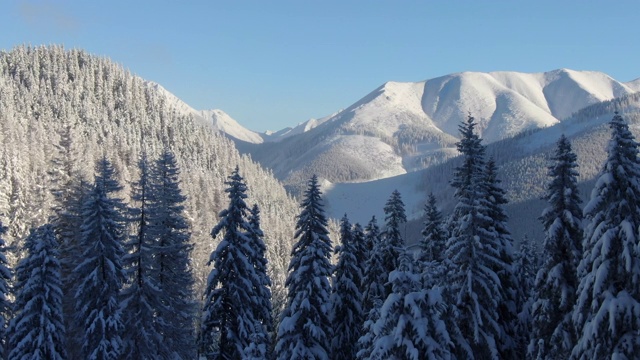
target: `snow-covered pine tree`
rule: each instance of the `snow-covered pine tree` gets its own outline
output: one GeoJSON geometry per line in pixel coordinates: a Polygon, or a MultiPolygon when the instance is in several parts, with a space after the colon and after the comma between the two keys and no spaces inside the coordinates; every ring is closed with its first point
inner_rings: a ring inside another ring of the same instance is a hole
{"type": "Polygon", "coordinates": [[[445,253],[447,237],[441,212],[438,208],[435,196],[431,193],[424,208],[426,218],[424,224],[423,230],[421,232],[422,238],[420,242],[420,251],[417,257],[417,261],[420,267],[420,271],[422,274],[423,286],[429,288],[435,285],[441,285],[446,269],[445,253]]]}
{"type": "Polygon", "coordinates": [[[75,294],[80,283],[75,277],[74,269],[82,262],[81,231],[83,206],[91,191],[92,183],[79,175],[66,190],[66,195],[63,201],[59,206],[59,210],[52,220],[59,240],[59,250],[63,288],[63,308],[66,333],[67,350],[69,358],[80,358],[81,340],[84,333],[84,326],[75,322],[78,310],[75,305],[75,294]]]}
{"type": "Polygon", "coordinates": [[[412,256],[404,250],[401,254],[398,268],[390,273],[389,281],[392,285],[392,292],[386,299],[380,310],[380,317],[374,326],[376,335],[370,359],[410,360],[433,359],[451,359],[451,354],[449,349],[451,341],[444,322],[439,316],[444,309],[444,304],[439,286],[432,289],[423,289],[420,274],[414,270],[412,256]]]}
{"type": "Polygon", "coordinates": [[[362,329],[362,334],[358,341],[358,345],[357,360],[371,360],[371,355],[374,349],[375,341],[377,335],[375,325],[380,317],[380,312],[382,305],[382,301],[377,298],[373,301],[371,309],[368,313],[362,329]]]}
{"type": "Polygon", "coordinates": [[[525,354],[525,348],[518,348],[516,339],[517,315],[517,299],[518,287],[513,268],[514,258],[513,251],[513,240],[507,226],[508,217],[503,208],[508,202],[504,191],[500,185],[500,181],[497,176],[497,167],[494,159],[490,158],[486,164],[485,177],[487,196],[489,207],[488,213],[499,242],[499,254],[500,262],[494,264],[494,270],[500,281],[501,301],[498,305],[499,321],[502,331],[499,344],[500,357],[504,359],[511,358],[523,358],[525,354]]]}
{"type": "MultiPolygon", "coordinates": [[[[399,255],[404,251],[405,245],[405,241],[401,227],[406,223],[407,219],[405,213],[404,205],[399,190],[394,190],[384,207],[385,219],[385,227],[381,237],[383,247],[381,250],[383,258],[383,262],[387,275],[396,269],[399,263],[399,255]]],[[[391,283],[385,284],[385,293],[382,298],[384,299],[391,291],[391,283]]]]}
{"type": "Polygon", "coordinates": [[[425,214],[425,218],[423,230],[421,232],[422,238],[420,244],[420,251],[419,258],[420,262],[433,262],[431,261],[441,262],[444,260],[447,236],[444,228],[444,224],[442,214],[437,207],[437,202],[433,193],[430,193],[424,208],[425,214]]]}
{"type": "Polygon", "coordinates": [[[249,248],[251,242],[252,228],[247,219],[249,211],[245,202],[247,188],[237,166],[226,183],[229,202],[228,208],[219,213],[220,221],[211,231],[213,239],[221,234],[222,238],[217,248],[211,254],[210,261],[214,266],[209,276],[205,296],[205,302],[203,307],[202,334],[201,338],[206,342],[201,346],[207,353],[214,352],[213,358],[226,360],[239,359],[250,344],[250,336],[255,333],[257,328],[262,328],[262,324],[254,315],[262,313],[256,309],[256,285],[261,286],[261,280],[256,273],[250,254],[253,250],[249,248]],[[213,343],[214,338],[218,339],[217,344],[213,343]]]}
{"type": "Polygon", "coordinates": [[[502,301],[500,281],[494,269],[503,266],[501,259],[501,242],[491,220],[485,170],[484,148],[479,137],[474,131],[476,124],[473,117],[469,116],[467,122],[460,125],[461,140],[457,144],[458,151],[462,154],[462,165],[456,168],[451,184],[455,189],[456,204],[449,222],[450,237],[447,241],[446,255],[451,264],[451,270],[448,277],[449,286],[447,290],[450,297],[449,301],[455,307],[451,310],[453,317],[449,323],[457,358],[499,359],[500,355],[498,347],[503,331],[499,321],[498,305],[502,301]]]}
{"type": "Polygon", "coordinates": [[[7,251],[5,241],[3,235],[7,234],[7,227],[4,226],[0,220],[0,358],[5,359],[5,346],[7,342],[6,335],[6,329],[7,320],[11,314],[11,305],[8,298],[9,292],[9,281],[11,281],[11,270],[9,267],[5,252],[7,251]]]}
{"type": "Polygon", "coordinates": [[[367,224],[364,229],[365,235],[364,247],[366,248],[367,260],[373,250],[376,243],[380,241],[380,230],[377,224],[377,220],[375,216],[372,216],[371,220],[367,224]]]}
{"type": "Polygon", "coordinates": [[[250,211],[248,222],[250,226],[249,240],[250,238],[249,249],[251,250],[250,259],[259,280],[259,284],[254,284],[256,294],[255,295],[256,306],[254,308],[255,312],[254,317],[262,326],[255,328],[253,333],[250,337],[250,344],[252,359],[257,359],[260,355],[261,350],[264,345],[265,351],[263,359],[271,359],[270,348],[268,345],[269,333],[273,331],[272,307],[270,285],[271,287],[271,281],[267,272],[266,246],[264,242],[264,234],[261,228],[260,219],[260,210],[257,204],[254,204],[250,211]]]}
{"type": "Polygon", "coordinates": [[[636,359],[640,351],[640,262],[638,230],[640,226],[640,161],[638,157],[638,144],[622,117],[616,113],[610,123],[612,133],[608,148],[608,157],[597,179],[589,201],[584,209],[584,215],[588,221],[583,244],[584,254],[578,268],[579,284],[577,294],[577,302],[573,312],[573,319],[579,338],[572,352],[572,358],[577,359],[609,358],[614,359],[636,359]]]}
{"type": "Polygon", "coordinates": [[[568,358],[576,342],[576,334],[571,320],[572,310],[576,302],[576,293],[578,285],[577,268],[582,256],[582,211],[580,205],[581,201],[578,190],[577,156],[573,152],[569,141],[563,134],[558,141],[552,163],[548,168],[549,181],[544,198],[548,203],[540,218],[545,230],[545,236],[543,244],[543,263],[536,276],[533,303],[531,309],[532,330],[527,351],[529,359],[547,359],[568,358]]]}
{"type": "Polygon", "coordinates": [[[157,239],[152,229],[154,225],[150,222],[149,205],[155,201],[155,195],[152,191],[150,165],[145,152],[142,152],[138,163],[139,173],[139,180],[132,184],[132,193],[131,200],[137,205],[130,208],[130,218],[134,231],[125,244],[125,255],[123,259],[123,264],[126,270],[128,286],[123,289],[122,294],[123,319],[124,325],[123,339],[125,348],[123,352],[123,359],[139,360],[168,359],[171,353],[167,343],[163,338],[163,329],[166,325],[164,319],[160,314],[168,314],[170,309],[164,308],[162,301],[163,294],[159,285],[156,258],[157,239]]]}
{"type": "Polygon", "coordinates": [[[255,332],[249,336],[249,345],[244,349],[242,360],[263,360],[270,359],[269,352],[269,341],[264,333],[257,333],[255,332]]]}
{"type": "Polygon", "coordinates": [[[362,275],[356,259],[356,245],[351,226],[346,213],[340,222],[340,233],[341,245],[335,248],[338,255],[338,262],[334,269],[332,292],[330,299],[332,308],[331,315],[331,321],[333,325],[333,338],[331,342],[332,359],[343,359],[348,360],[356,358],[357,350],[357,342],[361,335],[361,328],[364,322],[362,310],[362,294],[359,287],[362,282],[362,275]]]}
{"type": "Polygon", "coordinates": [[[331,290],[329,281],[332,271],[330,260],[332,247],[327,228],[327,219],[324,212],[318,178],[314,175],[308,182],[304,197],[300,205],[301,209],[296,226],[295,236],[298,240],[293,248],[288,277],[286,283],[288,290],[288,301],[279,327],[276,348],[276,359],[281,360],[290,360],[307,359],[328,360],[330,356],[332,328],[329,316],[330,304],[329,299],[331,290]]]}
{"type": "Polygon", "coordinates": [[[519,250],[514,254],[514,272],[518,286],[518,290],[516,299],[518,319],[516,329],[516,339],[518,349],[522,349],[524,355],[526,356],[532,330],[532,326],[531,309],[533,301],[534,287],[536,274],[540,267],[537,252],[527,235],[520,242],[519,250]]]}
{"type": "Polygon", "coordinates": [[[65,343],[65,329],[63,321],[62,298],[63,296],[56,236],[52,225],[48,224],[32,230],[24,243],[26,257],[20,261],[15,270],[16,280],[14,290],[16,298],[14,307],[15,315],[9,326],[9,355],[5,359],[37,359],[62,360],[67,358],[65,343]]]}
{"type": "Polygon", "coordinates": [[[376,298],[380,303],[386,298],[385,285],[388,280],[388,273],[384,267],[383,248],[383,244],[380,235],[380,231],[374,215],[365,229],[365,242],[370,249],[365,266],[365,271],[363,275],[363,313],[368,315],[373,308],[376,298]]]}
{"type": "Polygon", "coordinates": [[[122,333],[123,327],[119,297],[120,290],[125,276],[122,266],[124,230],[124,216],[122,212],[126,207],[121,199],[108,196],[122,189],[115,177],[115,172],[109,161],[103,157],[98,163],[95,183],[83,206],[80,244],[82,251],[82,261],[74,270],[73,277],[79,282],[75,295],[75,301],[77,312],[75,322],[84,329],[82,348],[82,358],[90,360],[120,359],[123,350],[122,333]]]}
{"type": "MultiPolygon", "coordinates": [[[[354,223],[352,231],[354,248],[355,264],[359,268],[361,276],[359,283],[355,284],[358,286],[360,293],[362,297],[361,302],[361,306],[364,299],[364,295],[365,291],[364,284],[364,275],[366,271],[366,264],[370,250],[368,247],[368,242],[366,236],[362,227],[359,223],[354,223]]],[[[366,315],[363,311],[363,316],[366,315]]]]}
{"type": "Polygon", "coordinates": [[[156,261],[156,282],[162,294],[161,299],[164,308],[168,312],[160,312],[156,316],[163,321],[162,331],[166,345],[173,353],[173,357],[184,359],[191,359],[195,357],[196,344],[194,326],[198,306],[194,298],[194,277],[192,272],[191,255],[193,246],[183,203],[188,199],[182,194],[179,168],[175,156],[169,148],[165,147],[151,169],[151,189],[154,199],[149,205],[148,213],[151,236],[155,241],[154,249],[156,261]]]}

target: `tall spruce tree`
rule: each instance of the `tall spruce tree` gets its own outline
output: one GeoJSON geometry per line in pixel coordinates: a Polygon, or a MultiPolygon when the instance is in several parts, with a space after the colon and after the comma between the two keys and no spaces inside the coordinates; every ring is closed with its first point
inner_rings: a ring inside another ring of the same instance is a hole
{"type": "Polygon", "coordinates": [[[119,295],[125,275],[122,266],[125,219],[123,212],[126,207],[121,199],[108,196],[122,189],[115,177],[115,172],[110,162],[104,157],[98,163],[94,187],[83,205],[80,243],[83,261],[74,270],[74,277],[79,282],[75,297],[76,308],[79,309],[75,322],[84,328],[84,334],[82,348],[82,358],[90,360],[119,359],[123,351],[122,332],[123,328],[119,295]]]}
{"type": "Polygon", "coordinates": [[[543,264],[536,274],[534,298],[531,310],[532,328],[527,354],[530,359],[545,359],[568,358],[575,344],[576,334],[571,319],[572,310],[576,300],[576,293],[578,285],[577,268],[582,255],[582,211],[580,205],[581,201],[578,190],[577,156],[572,152],[571,143],[563,134],[558,141],[552,164],[548,168],[549,181],[544,198],[548,203],[540,218],[546,231],[543,246],[543,264]]]}
{"type": "Polygon", "coordinates": [[[202,347],[215,350],[213,359],[240,359],[245,351],[250,345],[250,336],[263,326],[255,315],[261,313],[256,310],[257,285],[261,286],[261,280],[255,270],[251,253],[251,237],[254,233],[252,227],[247,220],[249,210],[245,202],[247,188],[237,166],[226,183],[229,202],[229,206],[220,213],[220,222],[210,231],[213,239],[222,234],[222,238],[216,250],[212,252],[209,262],[214,265],[208,279],[203,310],[202,331],[204,340],[210,342],[202,347]],[[218,340],[217,345],[210,343],[216,336],[218,340]]]}
{"type": "Polygon", "coordinates": [[[366,264],[370,251],[368,247],[368,242],[364,230],[360,224],[356,222],[353,226],[352,232],[354,249],[355,265],[359,268],[361,276],[359,283],[356,284],[362,297],[361,302],[362,303],[364,296],[365,291],[364,282],[364,275],[366,271],[366,264]]]}
{"type": "Polygon", "coordinates": [[[584,254],[578,268],[579,283],[577,300],[572,319],[580,335],[572,352],[572,358],[579,359],[607,358],[616,359],[636,359],[640,351],[640,262],[638,230],[640,226],[640,161],[638,157],[638,144],[622,117],[616,113],[610,123],[612,134],[608,147],[608,156],[592,191],[590,200],[583,210],[588,223],[583,244],[584,254]]]}
{"type": "Polygon", "coordinates": [[[362,294],[359,289],[362,281],[362,274],[357,262],[356,254],[357,250],[350,222],[346,214],[340,222],[340,233],[341,245],[335,248],[338,255],[338,262],[334,269],[333,286],[330,300],[332,305],[331,320],[333,327],[333,338],[331,342],[332,354],[332,359],[355,359],[357,352],[357,342],[361,335],[361,328],[364,322],[362,314],[362,294]]]}
{"type": "Polygon", "coordinates": [[[270,286],[271,288],[271,281],[267,271],[266,246],[264,242],[264,234],[261,228],[260,214],[260,210],[257,204],[254,204],[250,211],[248,222],[250,226],[249,240],[250,239],[249,247],[252,251],[250,257],[250,259],[260,283],[254,284],[256,294],[255,295],[254,318],[262,325],[254,329],[254,333],[250,337],[250,348],[248,353],[255,359],[259,358],[264,352],[264,359],[271,359],[270,348],[268,345],[269,333],[273,331],[272,307],[270,286]]]}
{"type": "Polygon", "coordinates": [[[63,308],[66,333],[67,351],[69,358],[81,358],[81,342],[84,332],[83,324],[78,324],[75,320],[78,316],[78,310],[75,305],[75,296],[79,283],[73,270],[83,261],[81,242],[82,235],[81,228],[83,219],[82,212],[83,206],[91,191],[91,182],[79,176],[66,190],[67,194],[52,221],[59,239],[59,251],[64,295],[63,300],[63,308]]]}
{"type": "Polygon", "coordinates": [[[441,212],[438,210],[435,196],[430,194],[424,208],[426,217],[423,229],[421,232],[422,238],[420,242],[420,251],[417,259],[422,275],[423,287],[430,288],[435,285],[439,285],[443,282],[446,271],[445,253],[447,237],[441,212]]]}
{"type": "Polygon", "coordinates": [[[322,199],[317,177],[315,175],[309,180],[301,205],[301,212],[298,216],[295,235],[298,240],[293,248],[288,277],[286,283],[288,290],[288,301],[279,327],[276,348],[276,357],[280,360],[315,359],[320,360],[326,360],[330,358],[330,344],[332,336],[332,328],[329,316],[330,304],[329,299],[331,290],[329,281],[332,271],[330,260],[332,247],[327,228],[327,219],[324,212],[322,199]]]}
{"type": "Polygon", "coordinates": [[[64,117],[60,120],[64,123],[58,132],[60,139],[54,146],[56,150],[48,170],[51,191],[54,201],[52,206],[54,214],[51,221],[59,241],[59,249],[64,296],[63,301],[64,316],[68,354],[69,358],[80,358],[81,339],[85,330],[81,326],[77,326],[73,320],[77,317],[74,297],[79,282],[72,275],[73,270],[81,262],[82,254],[80,247],[80,226],[82,222],[82,206],[87,195],[90,191],[91,182],[82,175],[78,168],[79,160],[78,147],[73,137],[73,129],[68,119],[64,117]]]}
{"type": "Polygon", "coordinates": [[[442,215],[438,208],[435,196],[431,193],[429,196],[424,208],[425,214],[425,218],[423,230],[421,232],[422,238],[420,244],[420,253],[419,258],[421,262],[441,262],[444,260],[447,236],[444,228],[444,224],[442,215]]]}
{"type": "Polygon", "coordinates": [[[524,348],[518,347],[516,328],[518,323],[517,318],[517,302],[518,286],[513,267],[514,259],[513,240],[507,226],[508,217],[503,208],[508,203],[505,192],[500,185],[500,181],[497,176],[497,167],[494,159],[490,158],[486,163],[485,178],[488,203],[488,214],[497,237],[499,249],[499,257],[500,261],[494,264],[494,271],[498,275],[500,282],[501,301],[498,305],[498,320],[502,330],[498,346],[501,358],[523,358],[525,354],[524,348]]]}
{"type": "Polygon", "coordinates": [[[5,358],[5,346],[7,342],[6,335],[6,329],[7,320],[11,314],[11,305],[9,299],[9,284],[12,276],[5,253],[7,250],[3,236],[7,233],[7,227],[4,226],[0,220],[0,358],[5,358]]]}
{"type": "Polygon", "coordinates": [[[166,345],[172,352],[174,358],[185,359],[191,359],[195,357],[196,342],[193,329],[198,306],[194,298],[194,277],[192,272],[191,253],[193,246],[186,217],[184,204],[187,198],[182,194],[180,183],[180,172],[174,153],[168,148],[164,148],[151,170],[150,192],[154,199],[150,202],[148,211],[151,236],[155,241],[154,249],[156,261],[156,282],[161,292],[162,307],[167,311],[160,311],[156,316],[164,322],[162,331],[166,345]]]}
{"type": "Polygon", "coordinates": [[[171,352],[163,338],[163,330],[166,326],[164,318],[158,315],[169,313],[170,309],[166,308],[162,301],[163,294],[159,282],[156,261],[157,238],[154,233],[152,218],[149,213],[150,206],[155,200],[155,195],[152,191],[152,182],[150,165],[145,152],[142,152],[138,164],[140,180],[132,184],[132,194],[131,199],[137,206],[130,208],[130,219],[135,231],[129,238],[125,245],[125,254],[123,261],[127,275],[127,285],[122,292],[124,331],[124,347],[123,358],[133,360],[170,359],[171,352]]]}
{"type": "Polygon", "coordinates": [[[440,288],[423,289],[420,274],[414,270],[412,256],[404,251],[401,255],[398,268],[389,274],[389,281],[392,285],[392,292],[386,299],[380,311],[380,317],[374,326],[376,335],[370,359],[405,359],[410,360],[433,359],[450,359],[450,339],[444,323],[440,316],[445,307],[441,294],[440,288]]]}
{"type": "Polygon", "coordinates": [[[40,359],[61,360],[67,358],[65,343],[65,329],[63,321],[62,302],[63,296],[56,236],[52,225],[48,224],[31,231],[24,244],[27,257],[20,261],[15,270],[16,274],[16,281],[14,289],[16,298],[15,305],[15,316],[11,321],[9,328],[10,335],[9,342],[10,351],[7,359],[40,359]]]}
{"type": "Polygon", "coordinates": [[[385,285],[387,283],[389,274],[384,266],[383,249],[383,242],[380,236],[380,231],[374,215],[365,229],[365,241],[367,245],[371,250],[367,259],[365,267],[365,271],[363,277],[363,313],[368,315],[373,308],[376,300],[381,304],[386,298],[385,285]]]}
{"type": "Polygon", "coordinates": [[[377,297],[373,302],[371,309],[367,315],[362,330],[362,334],[358,341],[358,345],[357,360],[370,360],[375,347],[375,341],[378,334],[376,331],[376,323],[379,319],[381,314],[380,313],[382,305],[382,301],[377,297]]]}
{"type": "Polygon", "coordinates": [[[447,241],[447,257],[452,266],[448,279],[450,284],[448,291],[453,308],[450,325],[457,358],[499,359],[500,355],[498,347],[503,331],[499,319],[499,304],[503,300],[500,281],[495,269],[504,266],[501,259],[501,243],[499,235],[493,226],[493,220],[490,216],[491,205],[489,201],[485,169],[484,148],[479,137],[475,132],[476,122],[470,115],[467,122],[460,125],[461,140],[457,144],[458,151],[462,154],[462,163],[456,170],[451,184],[455,189],[456,204],[449,224],[452,233],[447,241]]]}
{"type": "Polygon", "coordinates": [[[526,234],[520,243],[519,249],[514,256],[514,272],[518,286],[518,290],[516,299],[518,319],[516,329],[516,341],[518,348],[524,353],[526,358],[528,351],[528,346],[532,332],[532,320],[531,313],[534,295],[534,285],[537,271],[540,269],[539,260],[539,255],[526,234]]]}
{"type": "MultiPolygon", "coordinates": [[[[405,243],[402,226],[407,222],[403,201],[400,192],[394,189],[384,208],[385,218],[385,227],[382,236],[382,250],[383,262],[387,275],[396,269],[399,264],[399,260],[400,254],[404,251],[405,243]]],[[[391,293],[391,283],[385,284],[385,292],[383,299],[391,293]]]]}

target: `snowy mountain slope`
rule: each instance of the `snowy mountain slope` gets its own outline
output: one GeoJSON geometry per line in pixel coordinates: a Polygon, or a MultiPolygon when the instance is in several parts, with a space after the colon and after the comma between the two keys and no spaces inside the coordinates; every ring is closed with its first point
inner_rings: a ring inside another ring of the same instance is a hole
{"type": "Polygon", "coordinates": [[[223,111],[218,109],[211,110],[207,110],[197,111],[196,114],[203,118],[206,121],[211,123],[217,129],[235,139],[251,143],[262,143],[263,139],[261,135],[245,128],[223,111]]]}
{"type": "Polygon", "coordinates": [[[640,91],[640,80],[622,83],[601,72],[561,69],[543,73],[494,72],[490,73],[464,72],[413,83],[387,82],[348,108],[322,121],[301,124],[296,131],[289,130],[287,137],[276,144],[262,145],[241,148],[265,166],[273,169],[276,176],[289,186],[314,173],[334,183],[346,181],[360,182],[423,169],[446,160],[457,153],[454,146],[459,124],[471,113],[479,122],[478,130],[487,144],[508,138],[525,131],[555,125],[585,106],[640,91]],[[393,154],[373,163],[374,168],[367,171],[354,170],[346,177],[342,169],[360,169],[369,165],[376,154],[368,149],[379,149],[380,142],[393,148],[393,154]],[[343,146],[347,141],[338,137],[363,136],[370,139],[353,141],[350,146],[343,146]],[[333,155],[333,164],[327,167],[327,160],[315,159],[327,154],[333,155]],[[397,169],[397,163],[402,164],[402,170],[397,169]]]}
{"type": "Polygon", "coordinates": [[[193,116],[196,121],[201,121],[212,126],[221,133],[229,136],[233,139],[251,143],[262,143],[263,139],[261,135],[242,126],[233,118],[223,111],[218,109],[206,110],[196,110],[160,85],[151,81],[145,81],[145,85],[162,95],[165,99],[166,105],[176,110],[179,114],[188,116],[189,115],[193,116]]]}
{"type": "MultiPolygon", "coordinates": [[[[554,151],[557,140],[563,133],[569,138],[578,157],[582,196],[586,199],[590,193],[593,180],[606,156],[606,147],[610,134],[607,123],[611,120],[614,111],[619,111],[628,122],[635,135],[640,137],[640,92],[596,104],[575,112],[572,116],[553,126],[525,132],[515,137],[491,143],[487,147],[487,156],[492,156],[499,166],[499,177],[510,201],[508,208],[511,230],[517,240],[526,234],[532,238],[539,238],[542,230],[538,218],[545,203],[540,199],[548,180],[546,167],[554,151]]],[[[453,189],[448,185],[459,159],[455,158],[423,170],[385,179],[361,183],[324,183],[324,189],[328,215],[338,218],[347,212],[352,222],[366,223],[374,214],[378,219],[383,218],[383,206],[394,189],[399,190],[403,196],[408,216],[414,222],[409,226],[414,232],[419,230],[423,206],[427,196],[431,191],[435,194],[442,209],[447,213],[453,208],[453,189]]]]}

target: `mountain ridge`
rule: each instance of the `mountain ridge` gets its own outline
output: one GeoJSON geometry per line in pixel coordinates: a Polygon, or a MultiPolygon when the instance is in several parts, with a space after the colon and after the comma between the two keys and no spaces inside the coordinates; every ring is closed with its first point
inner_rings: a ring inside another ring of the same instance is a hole
{"type": "Polygon", "coordinates": [[[242,144],[237,147],[268,168],[295,193],[296,184],[315,173],[333,183],[369,181],[423,169],[446,160],[457,154],[455,146],[459,124],[472,114],[478,122],[477,130],[487,144],[512,137],[524,131],[552,126],[561,122],[577,111],[592,104],[640,91],[640,81],[620,82],[603,72],[559,69],[541,73],[529,73],[502,71],[486,73],[478,72],[462,72],[416,82],[404,82],[388,81],[343,110],[323,119],[321,123],[279,140],[260,144],[242,144]],[[370,161],[374,156],[378,161],[370,161]]]}

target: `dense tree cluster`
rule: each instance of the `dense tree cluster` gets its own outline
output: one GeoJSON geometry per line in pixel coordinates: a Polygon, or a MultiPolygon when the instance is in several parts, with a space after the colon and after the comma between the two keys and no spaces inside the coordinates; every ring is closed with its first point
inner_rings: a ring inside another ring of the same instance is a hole
{"type": "Polygon", "coordinates": [[[6,359],[189,359],[195,357],[195,317],[197,308],[193,293],[193,275],[190,263],[191,242],[184,216],[184,197],[179,186],[178,171],[172,153],[168,149],[151,165],[143,153],[139,160],[140,178],[132,187],[131,202],[127,204],[119,196],[122,192],[115,168],[105,156],[97,162],[94,180],[87,186],[74,187],[81,195],[69,201],[60,196],[56,205],[56,216],[53,221],[31,230],[21,246],[22,257],[15,269],[14,292],[15,301],[11,304],[7,301],[7,282],[12,278],[3,253],[1,257],[3,321],[9,320],[2,348],[6,359]],[[72,306],[65,306],[65,299],[71,299],[72,306]]]}

